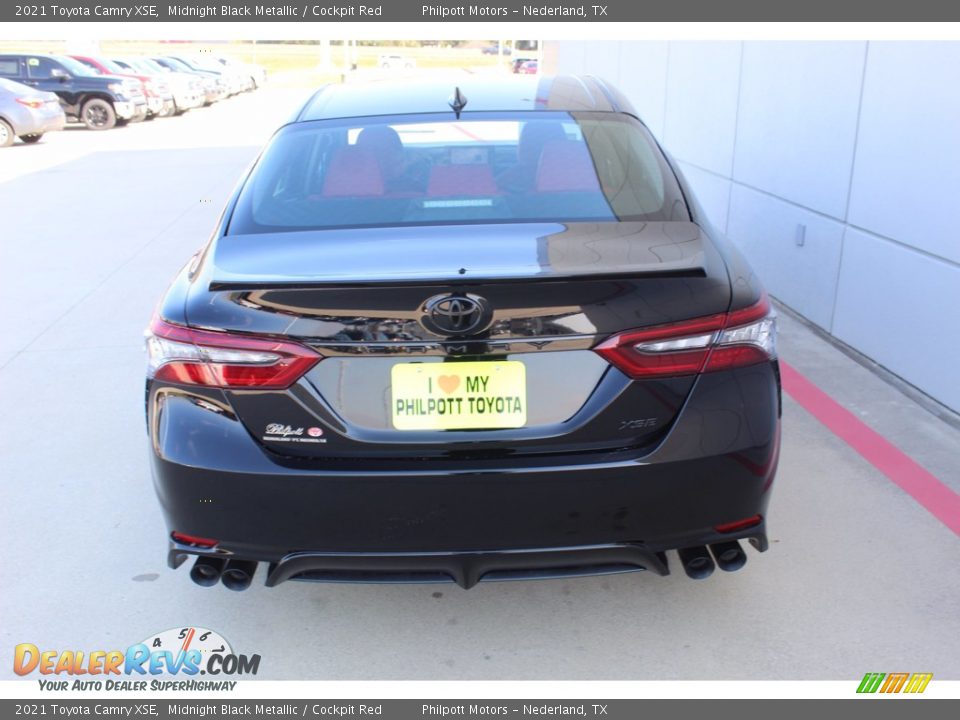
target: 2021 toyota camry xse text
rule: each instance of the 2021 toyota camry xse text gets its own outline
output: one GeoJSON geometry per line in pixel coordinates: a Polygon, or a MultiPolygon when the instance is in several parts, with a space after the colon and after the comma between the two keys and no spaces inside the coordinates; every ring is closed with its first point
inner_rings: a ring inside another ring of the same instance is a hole
{"type": "Polygon", "coordinates": [[[684,180],[620,93],[597,78],[538,77],[451,82],[432,80],[329,86],[318,91],[274,136],[228,203],[211,241],[179,272],[148,328],[147,420],[154,482],[169,528],[171,568],[195,555],[191,575],[198,584],[245,589],[262,562],[268,587],[287,580],[379,582],[455,582],[466,588],[484,580],[584,575],[645,569],[664,576],[673,550],[691,578],[741,567],[746,559],[741,539],[766,550],[765,514],[779,454],[780,394],[773,313],[764,291],[741,256],[710,226],[684,180]]]}

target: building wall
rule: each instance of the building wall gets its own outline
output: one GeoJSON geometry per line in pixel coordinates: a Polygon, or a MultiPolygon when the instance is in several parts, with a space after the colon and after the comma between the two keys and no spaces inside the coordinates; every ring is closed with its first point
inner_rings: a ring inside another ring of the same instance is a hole
{"type": "Polygon", "coordinates": [[[960,412],[960,69],[960,43],[909,42],[548,42],[545,71],[597,75],[614,83],[631,98],[644,121],[680,165],[712,221],[743,249],[772,294],[799,313],[952,409],[960,412]]]}

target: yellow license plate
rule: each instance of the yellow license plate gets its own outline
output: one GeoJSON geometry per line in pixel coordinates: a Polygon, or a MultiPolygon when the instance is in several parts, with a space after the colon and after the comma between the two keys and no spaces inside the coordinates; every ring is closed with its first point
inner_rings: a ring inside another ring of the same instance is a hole
{"type": "Polygon", "coordinates": [[[522,427],[526,421],[526,380],[524,363],[517,361],[492,361],[488,362],[407,363],[395,364],[391,369],[393,427],[402,430],[492,429],[522,427]]]}

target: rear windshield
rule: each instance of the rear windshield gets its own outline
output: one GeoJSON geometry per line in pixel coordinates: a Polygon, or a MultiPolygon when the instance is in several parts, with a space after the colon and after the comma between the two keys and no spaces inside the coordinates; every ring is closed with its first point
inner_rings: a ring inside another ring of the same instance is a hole
{"type": "Polygon", "coordinates": [[[644,126],[629,116],[610,113],[532,112],[438,119],[437,115],[371,118],[293,124],[281,130],[269,145],[242,190],[229,227],[230,235],[328,228],[515,222],[690,220],[676,179],[644,126]]]}
{"type": "Polygon", "coordinates": [[[109,72],[115,74],[124,74],[127,70],[115,62],[111,60],[107,59],[101,59],[100,61],[103,66],[106,67],[109,72]]]}
{"type": "Polygon", "coordinates": [[[36,92],[33,88],[24,85],[20,83],[2,78],[0,78],[0,90],[16,93],[22,93],[25,91],[36,92]]]}
{"type": "Polygon", "coordinates": [[[169,67],[171,67],[178,71],[190,73],[194,70],[184,63],[173,58],[161,58],[156,60],[160,64],[169,67]]]}
{"type": "Polygon", "coordinates": [[[130,59],[123,59],[123,61],[132,67],[150,74],[163,73],[166,69],[162,66],[147,58],[132,58],[130,59]]]}

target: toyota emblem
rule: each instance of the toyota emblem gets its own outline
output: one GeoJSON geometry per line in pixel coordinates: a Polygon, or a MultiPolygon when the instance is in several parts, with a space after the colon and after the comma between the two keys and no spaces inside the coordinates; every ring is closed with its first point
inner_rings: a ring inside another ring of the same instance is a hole
{"type": "Polygon", "coordinates": [[[445,294],[430,298],[424,304],[421,322],[427,330],[436,334],[448,336],[460,336],[478,333],[488,328],[492,315],[485,300],[476,295],[461,295],[445,294]]]}

